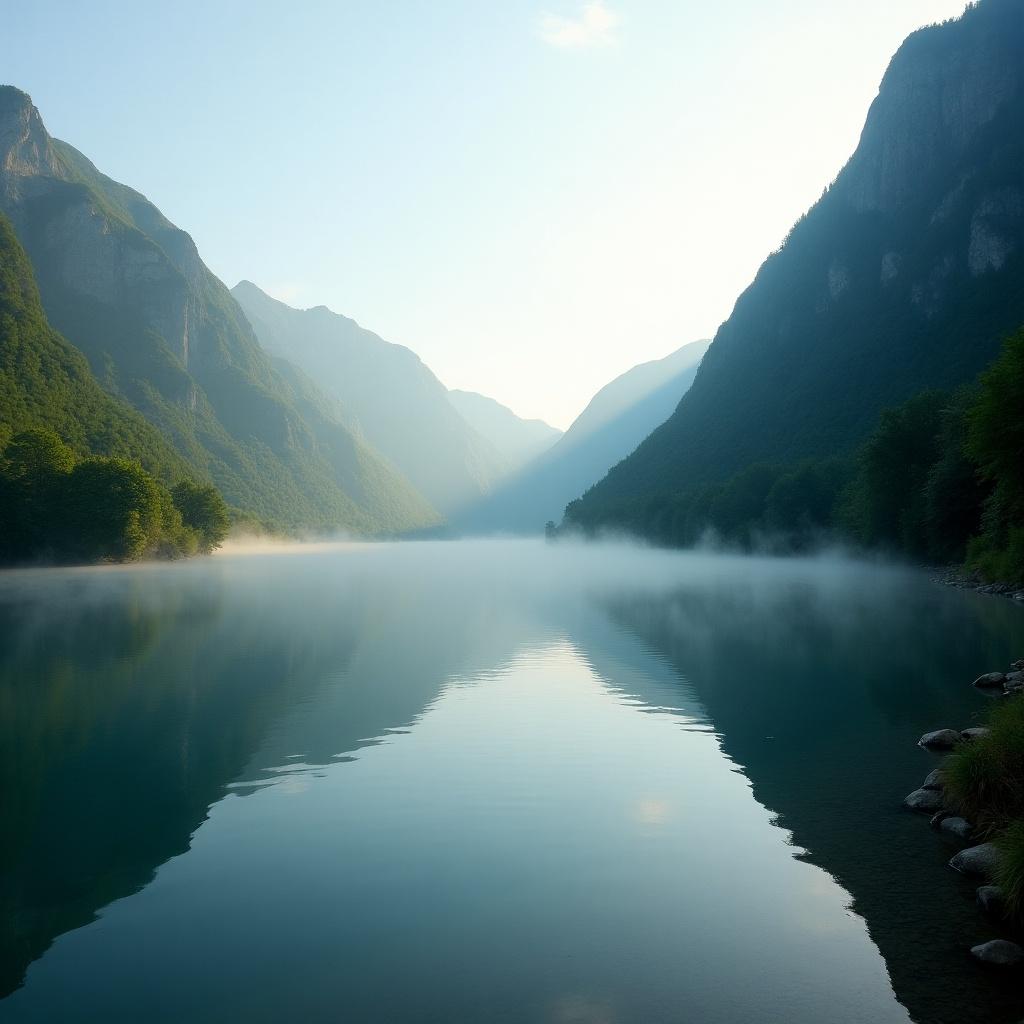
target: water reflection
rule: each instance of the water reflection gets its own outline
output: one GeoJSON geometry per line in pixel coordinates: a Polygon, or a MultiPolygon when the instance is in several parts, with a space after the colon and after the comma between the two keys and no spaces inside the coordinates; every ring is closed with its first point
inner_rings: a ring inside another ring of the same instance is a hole
{"type": "Polygon", "coordinates": [[[5,990],[28,983],[0,1006],[0,1020],[596,1020],[708,1020],[760,1019],[765,1006],[779,1019],[816,1022],[905,1019],[862,924],[844,908],[850,897],[818,868],[796,862],[773,813],[852,894],[888,961],[897,994],[919,1020],[937,1019],[918,979],[954,951],[896,943],[905,898],[875,899],[892,886],[895,852],[921,860],[907,898],[951,884],[919,821],[889,813],[923,769],[911,742],[919,719],[968,715],[974,696],[948,678],[1020,642],[1018,621],[903,574],[678,557],[620,549],[596,552],[517,544],[387,546],[104,573],[7,574],[0,582],[0,750],[4,802],[1,958],[5,990]],[[914,776],[892,793],[897,746],[914,776]]]}

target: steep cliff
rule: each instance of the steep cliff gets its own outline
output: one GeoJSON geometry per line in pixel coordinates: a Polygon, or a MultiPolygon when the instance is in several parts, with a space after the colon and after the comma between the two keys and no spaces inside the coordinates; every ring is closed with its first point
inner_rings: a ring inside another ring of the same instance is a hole
{"type": "Polygon", "coordinates": [[[770,255],[717,334],[692,387],[672,417],[584,497],[580,507],[591,521],[627,501],[726,477],[756,461],[786,462],[850,450],[872,427],[880,411],[927,387],[951,388],[969,380],[995,356],[1002,338],[1024,322],[1024,10],[1019,0],[983,0],[957,20],[923,29],[908,38],[891,62],[868,116],[857,151],[828,191],[794,228],[780,250],[770,255]]]}

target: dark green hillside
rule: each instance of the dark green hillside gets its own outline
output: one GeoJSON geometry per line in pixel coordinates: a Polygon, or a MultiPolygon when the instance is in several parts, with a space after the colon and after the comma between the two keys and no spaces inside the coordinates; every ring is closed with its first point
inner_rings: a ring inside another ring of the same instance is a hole
{"type": "Polygon", "coordinates": [[[79,455],[99,454],[134,459],[155,475],[167,481],[187,474],[186,463],[141,415],[108,394],[98,385],[81,353],[50,327],[43,311],[30,264],[7,219],[0,213],[0,446],[20,431],[41,427],[54,431],[79,455]]]}
{"type": "Polygon", "coordinates": [[[803,459],[848,454],[870,432],[881,412],[928,388],[949,390],[969,381],[996,356],[1001,340],[1024,322],[1024,13],[1018,0],[983,0],[958,20],[918,31],[907,40],[892,61],[869,115],[858,149],[830,189],[793,230],[780,250],[770,255],[716,337],[691,388],[672,417],[582,498],[574,513],[590,523],[623,519],[623,507],[727,479],[753,463],[792,465],[803,459]]]}

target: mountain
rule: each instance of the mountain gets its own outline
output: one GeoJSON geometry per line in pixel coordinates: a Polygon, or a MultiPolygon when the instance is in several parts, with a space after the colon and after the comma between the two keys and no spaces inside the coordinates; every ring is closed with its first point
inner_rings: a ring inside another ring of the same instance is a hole
{"type": "Polygon", "coordinates": [[[287,528],[343,528],[360,532],[392,532],[436,522],[436,514],[413,487],[330,412],[309,381],[288,380],[260,347],[246,319],[224,285],[205,267],[190,236],[170,223],[143,195],[101,174],[77,149],[50,137],[29,97],[13,87],[0,87],[0,210],[8,216],[30,259],[49,322],[82,352],[105,391],[128,402],[157,428],[200,477],[211,479],[231,504],[271,524],[287,528]]]}
{"type": "Polygon", "coordinates": [[[498,452],[505,461],[509,472],[514,472],[551,447],[559,440],[563,432],[538,419],[524,420],[502,404],[484,395],[460,390],[450,390],[448,394],[449,400],[461,417],[498,452]]]}
{"type": "Polygon", "coordinates": [[[689,392],[671,417],[574,507],[571,519],[592,525],[613,520],[629,503],[726,478],[757,462],[785,463],[850,451],[873,427],[881,411],[926,388],[952,388],[972,379],[996,355],[1002,338],[1024,322],[1024,14],[1020,0],[981,0],[956,20],[919,30],[907,39],[892,60],[871,107],[857,150],[830,188],[767,259],[719,331],[689,392]]]}
{"type": "Polygon", "coordinates": [[[241,281],[232,291],[265,350],[294,362],[345,408],[351,423],[373,447],[384,455],[438,510],[446,515],[485,494],[508,469],[505,461],[495,448],[469,425],[450,402],[447,389],[409,348],[387,342],[350,319],[321,306],[299,311],[267,295],[251,282],[241,281]]]}
{"type": "Polygon", "coordinates": [[[133,459],[167,483],[190,474],[187,464],[140,414],[104,391],[94,377],[84,356],[47,323],[30,263],[7,218],[0,214],[0,446],[13,434],[31,428],[45,427],[59,434],[79,455],[111,455],[133,459]]]}
{"type": "Polygon", "coordinates": [[[557,443],[456,520],[458,526],[472,532],[486,531],[539,532],[547,521],[561,519],[566,504],[632,452],[654,429],[671,415],[691,385],[710,341],[689,343],[665,358],[637,365],[602,388],[557,443]]]}

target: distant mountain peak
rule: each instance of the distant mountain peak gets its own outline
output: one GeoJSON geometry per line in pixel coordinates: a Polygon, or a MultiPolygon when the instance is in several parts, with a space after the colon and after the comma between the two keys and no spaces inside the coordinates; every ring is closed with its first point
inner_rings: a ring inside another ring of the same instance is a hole
{"type": "Polygon", "coordinates": [[[18,177],[41,174],[53,177],[64,177],[66,170],[56,151],[46,130],[41,117],[28,94],[13,86],[3,85],[0,89],[0,168],[6,176],[18,177]]]}

